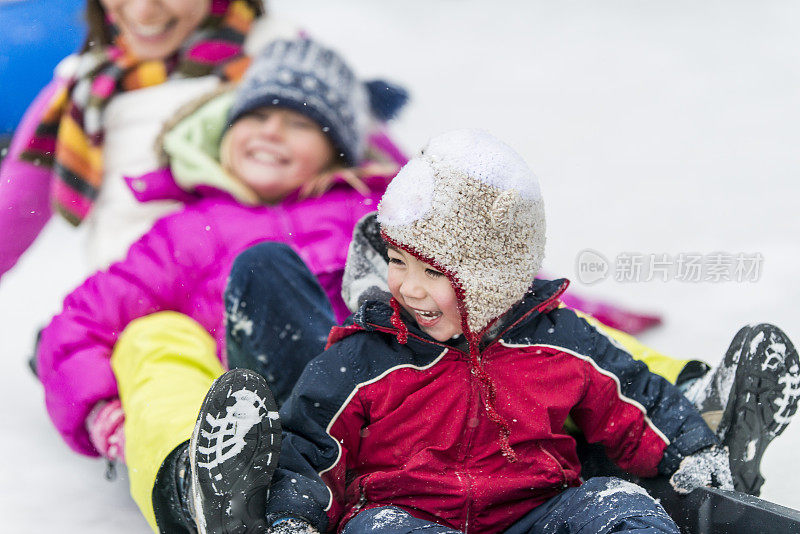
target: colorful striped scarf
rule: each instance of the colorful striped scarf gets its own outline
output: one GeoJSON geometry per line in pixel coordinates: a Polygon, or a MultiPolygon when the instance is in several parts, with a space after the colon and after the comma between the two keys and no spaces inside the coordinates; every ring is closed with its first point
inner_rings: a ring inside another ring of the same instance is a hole
{"type": "Polygon", "coordinates": [[[102,153],[104,138],[102,114],[106,105],[116,94],[160,84],[170,78],[198,77],[214,73],[224,80],[239,80],[250,61],[243,53],[243,43],[256,14],[244,0],[212,0],[209,15],[175,54],[164,60],[138,60],[126,50],[122,37],[114,38],[114,44],[98,50],[89,50],[79,56],[77,72],[61,90],[57,91],[33,137],[19,159],[52,169],[55,177],[51,186],[52,207],[74,225],[79,225],[89,213],[101,187],[104,172],[102,153]]]}

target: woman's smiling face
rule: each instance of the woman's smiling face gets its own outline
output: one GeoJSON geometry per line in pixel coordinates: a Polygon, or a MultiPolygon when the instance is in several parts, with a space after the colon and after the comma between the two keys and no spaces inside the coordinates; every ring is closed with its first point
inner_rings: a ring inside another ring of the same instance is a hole
{"type": "Polygon", "coordinates": [[[117,26],[130,51],[139,58],[144,60],[155,59],[164,59],[176,51],[181,45],[197,28],[210,12],[211,0],[99,0],[112,22],[117,26]]]}

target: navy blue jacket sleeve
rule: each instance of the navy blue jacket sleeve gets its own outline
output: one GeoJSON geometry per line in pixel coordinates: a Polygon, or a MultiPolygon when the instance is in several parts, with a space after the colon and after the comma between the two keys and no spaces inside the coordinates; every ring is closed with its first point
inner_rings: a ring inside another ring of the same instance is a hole
{"type": "Polygon", "coordinates": [[[361,422],[357,399],[356,370],[347,356],[359,343],[358,336],[353,336],[338,343],[309,363],[281,411],[283,434],[280,460],[271,485],[266,512],[269,520],[287,517],[301,518],[322,532],[334,527],[340,516],[348,461],[351,456],[349,449],[359,445],[349,443],[348,439],[358,439],[361,422]],[[338,440],[330,435],[331,427],[336,427],[340,434],[350,438],[338,440]]]}
{"type": "Polygon", "coordinates": [[[678,388],[662,377],[651,372],[643,362],[635,360],[630,354],[605,335],[567,308],[560,308],[550,313],[551,319],[559,323],[558,330],[561,344],[593,359],[600,368],[613,374],[618,378],[622,394],[642,405],[653,424],[668,438],[670,442],[658,467],[660,474],[670,474],[674,472],[683,458],[706,447],[718,444],[717,439],[697,410],[678,388]]]}

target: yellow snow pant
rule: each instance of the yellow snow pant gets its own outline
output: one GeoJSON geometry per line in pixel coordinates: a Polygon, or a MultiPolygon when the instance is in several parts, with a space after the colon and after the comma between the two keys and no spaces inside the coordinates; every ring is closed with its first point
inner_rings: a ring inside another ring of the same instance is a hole
{"type": "Polygon", "coordinates": [[[126,457],[128,468],[131,494],[153,530],[158,533],[153,507],[152,495],[157,473],[163,461],[174,448],[190,438],[203,400],[213,382],[224,370],[217,356],[216,343],[206,330],[191,318],[175,312],[160,312],[133,321],[123,331],[114,349],[111,362],[118,384],[120,399],[126,415],[125,425],[126,457]]]}

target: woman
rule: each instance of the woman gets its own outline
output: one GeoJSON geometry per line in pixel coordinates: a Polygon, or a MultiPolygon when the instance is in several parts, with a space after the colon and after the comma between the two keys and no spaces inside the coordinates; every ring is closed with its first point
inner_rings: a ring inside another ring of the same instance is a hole
{"type": "Polygon", "coordinates": [[[87,0],[86,9],[89,31],[83,50],[61,62],[52,81],[34,100],[19,125],[0,171],[0,276],[11,268],[33,242],[55,209],[75,225],[88,225],[88,265],[93,271],[122,256],[130,244],[148,229],[154,220],[175,209],[176,203],[162,202],[137,203],[122,178],[140,175],[160,166],[152,146],[165,121],[181,106],[225,81],[238,79],[252,55],[272,38],[297,32],[266,19],[261,0],[87,0]]]}

